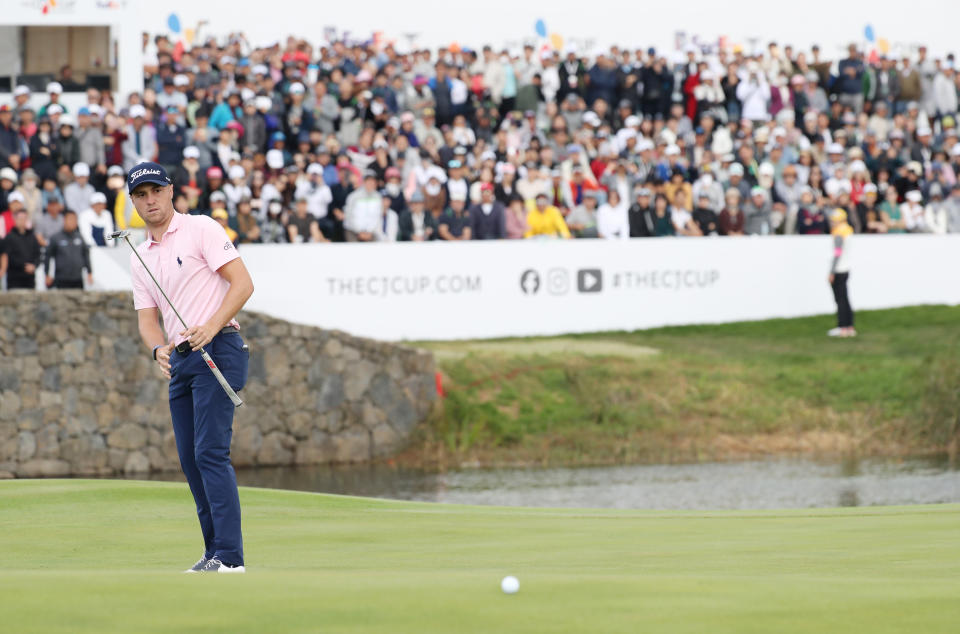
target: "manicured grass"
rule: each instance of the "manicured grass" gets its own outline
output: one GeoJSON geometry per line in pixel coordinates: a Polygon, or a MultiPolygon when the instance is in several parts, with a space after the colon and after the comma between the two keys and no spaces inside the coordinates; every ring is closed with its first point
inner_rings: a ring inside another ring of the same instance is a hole
{"type": "Polygon", "coordinates": [[[412,452],[449,462],[478,461],[482,463],[522,462],[579,464],[730,457],[734,454],[813,450],[889,454],[948,450],[960,432],[960,398],[955,386],[960,384],[960,307],[929,306],[857,313],[858,339],[828,339],[824,333],[833,324],[830,316],[706,326],[675,327],[627,333],[607,333],[556,338],[419,344],[436,351],[449,395],[442,410],[424,431],[412,452]]]}
{"type": "Polygon", "coordinates": [[[694,633],[955,632],[960,615],[960,562],[955,553],[960,510],[957,505],[769,512],[639,512],[446,506],[241,488],[248,573],[242,576],[180,574],[200,555],[199,534],[186,485],[153,482],[18,480],[0,483],[0,631],[14,633],[207,632],[562,633],[605,632],[694,633]],[[522,587],[516,596],[501,595],[498,581],[506,574],[517,575],[522,587]]]}

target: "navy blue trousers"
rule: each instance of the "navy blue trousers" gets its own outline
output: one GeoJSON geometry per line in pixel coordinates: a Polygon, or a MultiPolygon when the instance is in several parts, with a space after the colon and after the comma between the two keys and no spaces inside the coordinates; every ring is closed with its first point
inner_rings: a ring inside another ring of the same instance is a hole
{"type": "MultiPolygon", "coordinates": [[[[230,448],[235,407],[197,351],[184,356],[173,350],[171,356],[170,407],[180,463],[195,501],[207,558],[216,557],[227,565],[244,565],[241,527],[241,512],[235,474],[230,461],[230,448]]],[[[205,347],[233,389],[238,392],[245,385],[248,369],[248,353],[243,347],[244,343],[238,332],[218,335],[205,347]]]]}

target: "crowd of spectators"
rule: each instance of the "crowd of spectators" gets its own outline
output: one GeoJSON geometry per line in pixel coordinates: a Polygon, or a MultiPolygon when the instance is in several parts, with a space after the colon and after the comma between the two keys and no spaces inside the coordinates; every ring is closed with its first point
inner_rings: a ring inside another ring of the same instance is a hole
{"type": "Polygon", "coordinates": [[[70,213],[77,217],[68,226],[89,246],[105,245],[105,231],[143,227],[124,190],[124,175],[143,159],[160,162],[174,179],[176,210],[218,218],[236,243],[501,239],[544,237],[626,239],[632,237],[827,233],[829,211],[843,207],[857,233],[960,232],[960,144],[957,140],[958,78],[953,55],[933,60],[922,46],[898,59],[865,55],[852,44],[843,59],[825,59],[816,47],[807,52],[773,43],[753,55],[737,48],[664,54],[653,49],[613,47],[595,51],[448,47],[399,53],[392,46],[338,41],[318,47],[294,38],[254,48],[240,35],[219,43],[212,39],[182,51],[165,37],[145,38],[144,89],[121,97],[89,88],[84,106],[71,113],[61,101],[62,85],[51,82],[43,107],[30,109],[31,91],[21,85],[0,109],[0,234],[4,235],[2,269],[20,276],[41,265],[44,250],[70,213]]]}

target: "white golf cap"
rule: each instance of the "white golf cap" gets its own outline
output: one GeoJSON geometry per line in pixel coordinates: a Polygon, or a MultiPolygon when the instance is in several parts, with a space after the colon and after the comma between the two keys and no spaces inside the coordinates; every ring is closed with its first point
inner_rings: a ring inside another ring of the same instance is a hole
{"type": "Polygon", "coordinates": [[[835,142],[828,145],[827,150],[827,154],[844,154],[844,149],[842,145],[835,142]]]}
{"type": "Polygon", "coordinates": [[[323,166],[318,163],[311,163],[307,168],[306,172],[310,175],[316,174],[317,175],[322,175],[324,171],[323,166]]]}
{"type": "Polygon", "coordinates": [[[46,113],[50,116],[59,115],[63,113],[63,107],[58,104],[51,104],[47,106],[46,113]]]}
{"type": "Polygon", "coordinates": [[[252,67],[252,71],[254,75],[264,75],[268,74],[268,67],[263,64],[257,64],[252,67]]]}
{"type": "Polygon", "coordinates": [[[76,127],[76,122],[72,116],[68,114],[64,114],[58,119],[58,123],[59,127],[66,126],[76,127]]]}
{"type": "Polygon", "coordinates": [[[7,197],[8,204],[14,202],[19,202],[25,205],[25,199],[23,195],[20,191],[14,191],[7,197]]]}
{"type": "Polygon", "coordinates": [[[47,83],[46,90],[47,93],[60,94],[63,92],[63,86],[58,82],[55,81],[47,83]]]}
{"type": "Polygon", "coordinates": [[[863,190],[864,194],[868,194],[871,193],[875,194],[879,191],[878,190],[875,184],[871,183],[869,183],[865,185],[863,190]]]}
{"type": "Polygon", "coordinates": [[[631,115],[625,118],[624,123],[625,127],[630,127],[639,126],[641,123],[641,118],[636,115],[631,115]]]}
{"type": "Polygon", "coordinates": [[[303,84],[299,82],[293,82],[289,87],[288,92],[292,94],[302,94],[305,92],[305,88],[303,84]]]}
{"type": "Polygon", "coordinates": [[[173,79],[174,85],[179,87],[188,86],[190,82],[189,78],[183,74],[176,74],[173,79]]]}
{"type": "Polygon", "coordinates": [[[655,146],[654,145],[653,141],[647,138],[643,138],[638,141],[636,148],[636,151],[639,152],[653,150],[655,146]]]}
{"type": "Polygon", "coordinates": [[[283,151],[276,149],[267,150],[266,157],[266,162],[269,168],[274,169],[282,169],[284,165],[283,151]]]}
{"type": "Polygon", "coordinates": [[[246,177],[246,173],[243,167],[239,165],[235,165],[230,167],[228,174],[230,179],[241,179],[246,177]]]}
{"type": "Polygon", "coordinates": [[[758,171],[760,175],[771,176],[775,175],[775,169],[774,165],[768,162],[764,162],[759,166],[758,171]]]}
{"type": "Polygon", "coordinates": [[[270,97],[265,95],[260,95],[255,98],[256,107],[260,111],[269,111],[272,107],[273,103],[270,97]]]}
{"type": "Polygon", "coordinates": [[[21,84],[16,87],[13,94],[16,96],[30,95],[31,91],[29,87],[21,84]]]}
{"type": "Polygon", "coordinates": [[[908,201],[915,202],[920,202],[922,199],[922,193],[918,190],[912,190],[907,192],[905,196],[908,201]]]}
{"type": "Polygon", "coordinates": [[[250,88],[244,87],[241,91],[240,95],[243,102],[247,102],[254,99],[256,97],[256,93],[250,88]]]}
{"type": "Polygon", "coordinates": [[[119,176],[123,177],[125,173],[121,165],[113,165],[108,168],[107,173],[108,176],[119,176]]]}
{"type": "Polygon", "coordinates": [[[146,110],[143,105],[139,104],[135,104],[129,107],[129,113],[130,117],[135,118],[144,118],[146,114],[146,110]]]}
{"type": "Polygon", "coordinates": [[[226,201],[226,197],[224,193],[218,190],[211,193],[209,200],[212,202],[217,200],[222,201],[226,201]]]}
{"type": "Polygon", "coordinates": [[[744,172],[743,166],[739,163],[734,163],[730,165],[730,166],[728,171],[729,175],[743,176],[744,172]]]}
{"type": "Polygon", "coordinates": [[[87,108],[91,115],[99,117],[103,115],[103,108],[98,104],[88,104],[87,108]]]}
{"type": "Polygon", "coordinates": [[[930,128],[925,126],[923,127],[918,128],[916,132],[917,136],[929,136],[933,133],[932,132],[930,128]]]}
{"type": "Polygon", "coordinates": [[[15,183],[19,182],[17,172],[13,168],[9,167],[5,167],[0,170],[0,180],[9,180],[15,183]]]}
{"type": "Polygon", "coordinates": [[[867,170],[865,163],[861,160],[855,160],[850,163],[849,170],[851,173],[862,172],[866,172],[867,170]]]}
{"type": "Polygon", "coordinates": [[[90,173],[90,167],[85,163],[79,162],[74,164],[72,170],[75,177],[88,177],[90,173]]]}
{"type": "Polygon", "coordinates": [[[199,159],[200,155],[199,148],[191,145],[184,148],[183,153],[183,159],[199,159]]]}
{"type": "Polygon", "coordinates": [[[953,156],[960,156],[960,143],[956,143],[951,149],[950,151],[950,155],[953,156]]]}
{"type": "Polygon", "coordinates": [[[89,201],[91,205],[100,204],[106,204],[107,200],[105,195],[100,192],[94,192],[90,197],[89,201]]]}
{"type": "Polygon", "coordinates": [[[680,149],[676,144],[672,144],[667,147],[665,151],[665,155],[670,156],[675,156],[681,153],[680,149]]]}

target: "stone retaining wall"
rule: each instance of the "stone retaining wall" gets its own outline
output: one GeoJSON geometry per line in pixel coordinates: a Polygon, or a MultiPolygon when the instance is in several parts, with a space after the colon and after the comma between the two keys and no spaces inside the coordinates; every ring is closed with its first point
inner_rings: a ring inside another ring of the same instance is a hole
{"type": "MultiPolygon", "coordinates": [[[[15,291],[0,294],[0,477],[24,477],[131,473],[179,469],[167,400],[167,383],[139,341],[136,316],[129,293],[15,291]]],[[[232,452],[235,466],[308,464],[365,461],[395,452],[403,446],[415,426],[427,416],[436,398],[433,357],[430,353],[311,327],[295,325],[255,313],[242,313],[239,319],[251,353],[248,384],[240,394],[246,403],[236,412],[232,452]]]]}

